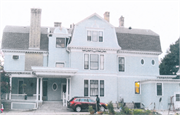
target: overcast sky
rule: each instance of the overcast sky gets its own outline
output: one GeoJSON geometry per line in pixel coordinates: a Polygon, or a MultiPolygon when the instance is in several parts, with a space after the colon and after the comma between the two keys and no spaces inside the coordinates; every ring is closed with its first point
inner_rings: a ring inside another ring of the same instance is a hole
{"type": "Polygon", "coordinates": [[[77,23],[94,13],[96,13],[103,17],[104,12],[109,11],[110,13],[110,22],[113,26],[118,27],[119,23],[119,19],[121,15],[125,17],[124,27],[130,27],[140,29],[149,29],[153,31],[158,34],[159,34],[163,53],[160,56],[161,59],[165,54],[170,45],[177,41],[180,36],[180,0],[121,0],[65,0],[7,0],[0,0],[0,40],[2,37],[3,30],[6,25],[23,26],[30,26],[30,8],[42,8],[41,26],[52,27],[55,21],[62,22],[62,27],[69,27],[73,23],[77,23]]]}

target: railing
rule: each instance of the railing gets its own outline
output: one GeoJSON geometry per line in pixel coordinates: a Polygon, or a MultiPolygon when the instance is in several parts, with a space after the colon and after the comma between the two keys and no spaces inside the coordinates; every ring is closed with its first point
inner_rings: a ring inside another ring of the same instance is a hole
{"type": "Polygon", "coordinates": [[[66,106],[66,93],[63,92],[63,106],[66,106]]]}
{"type": "Polygon", "coordinates": [[[11,94],[11,99],[19,99],[24,100],[25,98],[26,95],[27,97],[27,94],[11,94]]]}

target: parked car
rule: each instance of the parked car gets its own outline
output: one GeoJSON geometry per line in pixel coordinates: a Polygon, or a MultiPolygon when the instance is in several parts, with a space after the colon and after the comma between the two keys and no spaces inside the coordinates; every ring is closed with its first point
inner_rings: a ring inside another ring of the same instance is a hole
{"type": "MultiPolygon", "coordinates": [[[[71,108],[75,111],[79,112],[83,109],[88,109],[89,106],[92,106],[94,110],[96,107],[96,101],[92,99],[89,97],[74,97],[68,101],[68,108],[71,108]]],[[[100,109],[101,111],[105,111],[106,108],[107,110],[107,104],[100,102],[100,109]]]]}

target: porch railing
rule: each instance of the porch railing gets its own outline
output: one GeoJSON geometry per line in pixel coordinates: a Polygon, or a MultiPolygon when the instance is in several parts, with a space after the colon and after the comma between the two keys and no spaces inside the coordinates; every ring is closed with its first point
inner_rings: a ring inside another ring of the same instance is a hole
{"type": "Polygon", "coordinates": [[[69,96],[68,94],[68,99],[66,101],[66,93],[63,92],[63,106],[66,106],[66,102],[69,100],[69,96]]]}

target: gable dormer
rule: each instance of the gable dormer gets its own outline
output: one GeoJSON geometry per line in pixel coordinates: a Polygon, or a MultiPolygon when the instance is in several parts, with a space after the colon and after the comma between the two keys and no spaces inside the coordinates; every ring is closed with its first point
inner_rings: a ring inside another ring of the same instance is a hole
{"type": "Polygon", "coordinates": [[[81,21],[75,25],[74,32],[72,38],[72,40],[69,46],[68,47],[74,48],[72,47],[90,48],[107,49],[120,49],[119,45],[118,44],[115,30],[114,26],[113,26],[107,21],[98,15],[98,14],[95,13],[81,21]]]}

